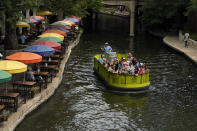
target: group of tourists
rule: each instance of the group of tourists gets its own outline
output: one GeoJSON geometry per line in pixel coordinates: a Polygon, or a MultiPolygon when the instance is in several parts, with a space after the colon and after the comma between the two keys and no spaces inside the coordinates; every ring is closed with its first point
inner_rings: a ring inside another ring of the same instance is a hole
{"type": "Polygon", "coordinates": [[[149,72],[149,70],[146,65],[146,64],[141,61],[143,60],[137,60],[136,57],[135,59],[131,53],[128,53],[127,56],[128,57],[127,59],[123,57],[120,60],[116,57],[115,57],[111,60],[109,60],[108,55],[112,50],[111,46],[108,45],[110,44],[106,42],[104,46],[105,47],[100,49],[105,52],[103,53],[99,59],[99,62],[110,72],[119,74],[123,74],[136,75],[136,76],[140,74],[140,75],[145,73],[149,72]]]}

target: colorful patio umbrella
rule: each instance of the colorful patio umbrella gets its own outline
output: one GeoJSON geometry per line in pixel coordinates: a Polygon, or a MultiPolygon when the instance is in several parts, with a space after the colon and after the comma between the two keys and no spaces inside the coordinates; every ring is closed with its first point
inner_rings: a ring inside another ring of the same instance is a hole
{"type": "Polygon", "coordinates": [[[63,40],[59,39],[61,38],[53,37],[41,37],[43,38],[38,38],[40,39],[36,40],[36,42],[43,41],[47,40],[56,42],[61,44],[62,42],[63,44],[63,40]]]}
{"type": "Polygon", "coordinates": [[[58,28],[56,27],[61,28],[62,28],[69,31],[71,30],[71,27],[70,26],[60,25],[56,24],[58,25],[53,25],[49,28],[56,28],[54,27],[58,28]]]}
{"type": "Polygon", "coordinates": [[[62,35],[62,36],[66,36],[66,33],[63,31],[52,29],[54,30],[48,30],[44,32],[43,31],[43,35],[45,33],[54,33],[62,35]]]}
{"type": "Polygon", "coordinates": [[[38,12],[35,14],[42,16],[46,16],[44,15],[48,16],[46,15],[52,15],[52,12],[48,11],[40,11],[42,12],[38,12]]]}
{"type": "Polygon", "coordinates": [[[28,25],[33,25],[35,23],[29,20],[25,19],[26,20],[21,20],[24,22],[30,24],[28,25]]]}
{"type": "Polygon", "coordinates": [[[11,55],[6,57],[6,59],[11,60],[13,60],[21,62],[25,64],[29,64],[41,62],[42,60],[42,56],[39,55],[34,53],[28,52],[18,52],[11,55]]]}
{"type": "Polygon", "coordinates": [[[43,21],[45,20],[45,18],[41,16],[31,16],[29,17],[34,17],[39,19],[43,21]]]}
{"type": "Polygon", "coordinates": [[[45,33],[43,34],[38,36],[39,38],[44,37],[56,37],[62,39],[60,40],[64,40],[64,36],[54,33],[45,33]]]}
{"type": "Polygon", "coordinates": [[[23,20],[27,20],[33,22],[34,24],[38,24],[40,22],[33,19],[29,18],[23,20]]]}
{"type": "Polygon", "coordinates": [[[52,41],[38,41],[40,42],[36,42],[31,45],[43,45],[48,46],[54,49],[55,50],[61,49],[61,45],[59,43],[52,41]]]}
{"type": "Polygon", "coordinates": [[[41,45],[34,45],[30,46],[24,49],[24,51],[31,52],[41,55],[49,55],[54,53],[55,52],[53,48],[47,46],[41,45]]]}
{"type": "Polygon", "coordinates": [[[51,24],[52,25],[59,25],[70,26],[71,28],[72,25],[68,23],[60,22],[56,22],[51,24]]]}
{"type": "Polygon", "coordinates": [[[31,19],[41,22],[42,20],[38,18],[34,17],[30,17],[30,19],[31,19]]]}
{"type": "Polygon", "coordinates": [[[59,30],[65,32],[67,34],[71,33],[69,32],[71,31],[58,27],[52,27],[51,29],[59,30]]]}
{"type": "Polygon", "coordinates": [[[73,23],[71,23],[68,21],[63,20],[61,21],[57,21],[59,22],[68,24],[70,27],[73,26],[73,23]]]}
{"type": "Polygon", "coordinates": [[[73,22],[77,24],[79,24],[80,21],[78,19],[72,18],[65,18],[64,20],[72,21],[73,22]]]}
{"type": "Polygon", "coordinates": [[[23,22],[17,22],[16,25],[16,27],[29,27],[31,26],[27,23],[23,22]]]}
{"type": "Polygon", "coordinates": [[[9,60],[1,60],[0,63],[0,70],[3,70],[9,73],[13,74],[25,72],[27,69],[27,65],[23,63],[17,61],[9,60]]]}
{"type": "Polygon", "coordinates": [[[12,77],[12,75],[2,70],[0,70],[0,83],[2,83],[10,81],[12,77]]]}
{"type": "Polygon", "coordinates": [[[77,24],[73,22],[68,20],[62,20],[62,22],[68,23],[72,25],[70,26],[75,26],[77,24]]]}

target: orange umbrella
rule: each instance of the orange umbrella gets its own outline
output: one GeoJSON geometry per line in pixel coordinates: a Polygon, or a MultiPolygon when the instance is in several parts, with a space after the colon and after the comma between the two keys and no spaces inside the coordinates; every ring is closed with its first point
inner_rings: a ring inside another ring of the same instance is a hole
{"type": "Polygon", "coordinates": [[[66,33],[62,31],[58,30],[48,30],[42,33],[55,33],[59,34],[63,36],[66,36],[66,33]]]}
{"type": "Polygon", "coordinates": [[[42,56],[39,55],[34,53],[28,52],[18,52],[16,53],[15,53],[11,55],[6,57],[6,59],[11,60],[13,60],[21,62],[25,64],[37,63],[42,61],[42,56]]]}
{"type": "Polygon", "coordinates": [[[38,18],[39,19],[43,21],[44,21],[45,18],[41,16],[30,16],[33,17],[38,18]]]}

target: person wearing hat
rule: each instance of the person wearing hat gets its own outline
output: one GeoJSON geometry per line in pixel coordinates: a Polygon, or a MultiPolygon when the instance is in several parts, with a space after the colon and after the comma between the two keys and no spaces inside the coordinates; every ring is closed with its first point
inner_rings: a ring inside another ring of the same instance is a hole
{"type": "Polygon", "coordinates": [[[103,50],[105,54],[106,54],[112,51],[111,45],[110,47],[108,42],[106,42],[104,46],[104,48],[101,48],[102,52],[103,50]]]}

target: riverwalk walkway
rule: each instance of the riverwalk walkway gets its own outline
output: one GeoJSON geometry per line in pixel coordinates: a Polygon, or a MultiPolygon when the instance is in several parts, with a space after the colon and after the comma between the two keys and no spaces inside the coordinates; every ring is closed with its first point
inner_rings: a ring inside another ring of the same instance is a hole
{"type": "Polygon", "coordinates": [[[179,40],[179,37],[177,36],[178,37],[174,36],[167,36],[163,38],[163,42],[170,47],[176,50],[176,51],[180,51],[179,52],[184,54],[185,55],[190,59],[196,64],[197,64],[197,45],[195,44],[189,43],[189,47],[187,49],[184,45],[184,42],[179,40]]]}

